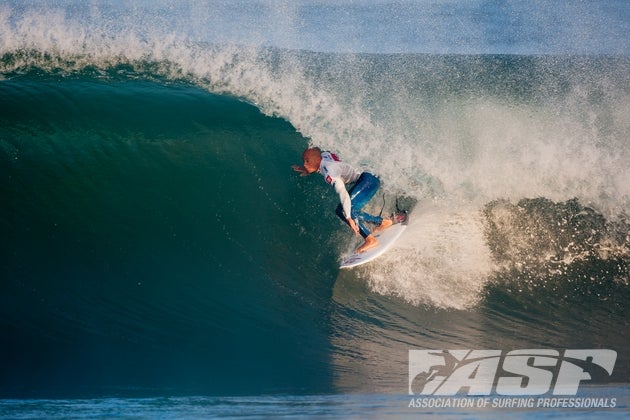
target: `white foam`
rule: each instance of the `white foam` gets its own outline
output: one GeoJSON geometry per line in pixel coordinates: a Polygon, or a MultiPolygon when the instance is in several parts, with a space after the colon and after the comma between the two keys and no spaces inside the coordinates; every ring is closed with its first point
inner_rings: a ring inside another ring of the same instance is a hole
{"type": "Polygon", "coordinates": [[[493,268],[483,237],[483,230],[479,214],[470,214],[466,211],[459,211],[438,206],[422,206],[411,214],[412,221],[402,237],[391,250],[374,263],[357,270],[357,274],[366,280],[373,291],[381,294],[396,296],[414,305],[427,305],[444,308],[464,309],[475,305],[481,297],[480,292],[493,268]]]}

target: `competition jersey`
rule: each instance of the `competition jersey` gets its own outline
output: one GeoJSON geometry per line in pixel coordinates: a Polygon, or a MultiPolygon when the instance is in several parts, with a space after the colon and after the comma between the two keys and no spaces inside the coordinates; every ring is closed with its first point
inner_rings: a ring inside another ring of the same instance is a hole
{"type": "Polygon", "coordinates": [[[359,178],[360,174],[355,168],[348,164],[340,161],[338,157],[333,153],[326,151],[321,152],[322,159],[320,164],[319,171],[324,177],[326,182],[332,185],[335,178],[341,178],[344,184],[355,182],[359,178]]]}
{"type": "Polygon", "coordinates": [[[324,177],[325,181],[334,187],[339,197],[346,218],[351,217],[351,199],[344,185],[357,181],[361,174],[355,170],[351,165],[341,162],[337,156],[330,152],[325,151],[321,153],[321,161],[319,171],[324,177]]]}

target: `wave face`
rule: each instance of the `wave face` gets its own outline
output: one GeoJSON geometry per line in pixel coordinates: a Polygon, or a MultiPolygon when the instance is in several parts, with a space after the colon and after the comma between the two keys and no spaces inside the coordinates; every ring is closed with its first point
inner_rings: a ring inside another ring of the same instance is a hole
{"type": "MultiPolygon", "coordinates": [[[[343,26],[336,8],[247,3],[236,15],[231,3],[115,3],[98,6],[72,1],[62,6],[10,2],[0,8],[0,232],[2,367],[0,396],[166,395],[361,392],[406,392],[408,348],[613,348],[620,354],[613,380],[626,383],[630,369],[627,324],[630,295],[630,183],[630,61],[626,45],[614,35],[628,24],[626,7],[614,1],[587,20],[587,28],[603,16],[621,16],[601,33],[581,34],[582,44],[567,27],[544,50],[531,31],[510,36],[494,32],[484,40],[462,30],[446,40],[436,34],[421,52],[390,34],[381,45],[360,27],[343,26]],[[394,207],[393,197],[418,202],[405,235],[393,250],[368,267],[339,272],[338,259],[357,244],[334,215],[335,195],[318,177],[298,178],[289,168],[309,144],[336,150],[343,159],[382,176],[386,211],[394,207]],[[316,18],[330,19],[332,35],[348,41],[344,45],[314,37],[316,18]],[[262,28],[244,24],[262,15],[262,28]]],[[[354,10],[366,19],[377,12],[365,5],[354,10]]],[[[435,4],[424,19],[443,15],[435,4]]],[[[493,12],[530,16],[498,7],[493,12]]],[[[477,10],[458,10],[471,20],[477,10]]],[[[550,29],[542,16],[538,27],[550,29]]]]}

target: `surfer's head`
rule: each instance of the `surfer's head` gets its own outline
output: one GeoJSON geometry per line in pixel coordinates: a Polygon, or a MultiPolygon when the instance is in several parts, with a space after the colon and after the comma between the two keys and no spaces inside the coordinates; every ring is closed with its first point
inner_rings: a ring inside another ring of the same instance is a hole
{"type": "Polygon", "coordinates": [[[306,169],[308,173],[313,173],[318,171],[322,159],[321,156],[321,149],[316,147],[312,147],[314,148],[309,148],[304,151],[302,155],[303,163],[304,168],[306,169]]]}

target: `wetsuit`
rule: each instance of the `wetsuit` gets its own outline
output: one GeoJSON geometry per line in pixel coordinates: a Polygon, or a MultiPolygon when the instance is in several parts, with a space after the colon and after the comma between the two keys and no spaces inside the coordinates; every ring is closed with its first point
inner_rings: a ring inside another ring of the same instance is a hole
{"type": "Polygon", "coordinates": [[[340,203],[336,210],[336,214],[346,223],[348,223],[347,218],[349,217],[355,220],[358,226],[360,234],[364,238],[370,235],[370,230],[365,226],[364,222],[380,225],[383,219],[378,216],[373,216],[360,210],[370,201],[380,186],[380,180],[374,175],[368,172],[359,173],[350,165],[340,161],[338,157],[332,153],[324,151],[321,154],[322,159],[320,164],[319,171],[324,177],[326,181],[334,187],[340,198],[340,203]],[[353,184],[349,191],[345,189],[347,184],[353,184]]]}

